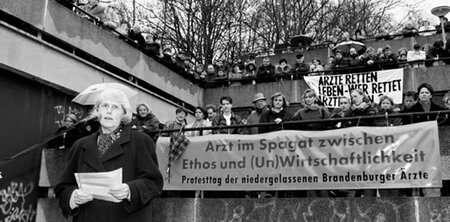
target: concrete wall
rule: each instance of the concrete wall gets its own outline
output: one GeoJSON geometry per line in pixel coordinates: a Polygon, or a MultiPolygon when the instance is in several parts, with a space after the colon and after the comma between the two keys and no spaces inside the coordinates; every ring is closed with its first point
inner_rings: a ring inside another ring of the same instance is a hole
{"type": "Polygon", "coordinates": [[[169,92],[176,97],[194,106],[200,105],[202,101],[202,89],[188,80],[152,59],[123,41],[114,33],[99,26],[94,25],[93,23],[83,18],[54,0],[48,0],[44,21],[44,31],[107,62],[122,70],[132,74],[139,78],[144,80],[164,91],[169,92]]]}
{"type": "MultiPolygon", "coordinates": [[[[0,51],[0,66],[31,78],[37,79],[53,86],[63,88],[73,92],[73,96],[74,94],[83,90],[92,84],[103,82],[119,82],[132,88],[136,87],[132,83],[118,79],[102,70],[76,58],[76,57],[54,48],[38,40],[31,38],[5,26],[0,24],[0,46],[3,48],[0,51]]],[[[163,122],[174,118],[176,106],[164,100],[162,100],[143,89],[137,89],[139,93],[131,101],[133,106],[139,102],[144,101],[151,105],[154,113],[163,122]]]]}
{"type": "MultiPolygon", "coordinates": [[[[233,107],[252,106],[251,102],[254,94],[261,91],[267,98],[275,92],[281,92],[285,94],[290,102],[299,102],[302,94],[305,89],[309,88],[304,80],[286,80],[282,82],[259,83],[254,85],[251,84],[234,87],[222,87],[205,89],[204,96],[204,104],[218,104],[221,96],[226,95],[230,95],[233,99],[233,107]]],[[[404,92],[409,90],[416,91],[417,86],[424,82],[428,82],[433,86],[435,91],[446,91],[450,89],[449,83],[450,81],[450,75],[447,74],[450,72],[450,65],[442,66],[411,69],[404,69],[404,83],[403,88],[404,92]]],[[[441,103],[441,101],[437,101],[436,102],[441,103]]]]}

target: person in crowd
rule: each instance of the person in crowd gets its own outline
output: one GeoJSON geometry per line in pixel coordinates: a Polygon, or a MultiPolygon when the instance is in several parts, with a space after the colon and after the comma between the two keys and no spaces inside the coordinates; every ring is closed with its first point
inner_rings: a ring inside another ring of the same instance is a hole
{"type": "Polygon", "coordinates": [[[418,29],[415,27],[414,26],[412,22],[407,22],[405,26],[405,27],[402,28],[401,32],[404,38],[405,37],[410,37],[417,36],[418,34],[418,29]]]}
{"type": "Polygon", "coordinates": [[[442,99],[444,103],[445,109],[449,110],[450,108],[450,92],[448,93],[446,93],[443,97],[442,99]]]}
{"type": "Polygon", "coordinates": [[[222,70],[218,70],[217,75],[216,81],[217,81],[221,82],[226,81],[228,80],[228,76],[227,73],[222,70]]]}
{"type": "Polygon", "coordinates": [[[293,68],[293,72],[295,75],[302,76],[306,75],[309,71],[310,67],[305,61],[305,58],[303,54],[297,54],[296,57],[296,63],[295,63],[293,68]]]}
{"type": "MultiPolygon", "coordinates": [[[[369,97],[365,94],[363,90],[359,89],[353,89],[351,92],[352,104],[350,108],[350,113],[349,117],[357,117],[372,116],[377,114],[377,108],[371,104],[369,97]]],[[[373,119],[359,119],[350,123],[354,126],[373,126],[373,119]]],[[[364,197],[376,197],[376,190],[372,189],[368,189],[357,192],[357,196],[361,195],[361,191],[364,197]]]]}
{"type": "Polygon", "coordinates": [[[131,106],[125,94],[120,90],[108,88],[99,94],[92,116],[97,116],[101,127],[99,131],[77,141],[70,151],[68,164],[59,182],[55,188],[55,192],[64,215],[72,215],[75,222],[90,221],[94,219],[101,222],[128,221],[148,221],[152,219],[150,202],[161,193],[163,185],[163,178],[158,167],[158,162],[153,141],[143,133],[125,126],[130,123],[132,114],[131,106]],[[77,186],[77,181],[74,174],[79,173],[108,172],[122,167],[122,183],[109,187],[106,191],[116,202],[100,200],[87,193],[77,186]]]}
{"type": "Polygon", "coordinates": [[[258,78],[264,78],[273,77],[275,73],[275,66],[270,63],[270,58],[267,56],[263,58],[263,64],[258,68],[257,75],[258,78]]]}
{"type": "Polygon", "coordinates": [[[442,33],[442,25],[444,26],[444,30],[445,32],[449,32],[450,30],[450,22],[449,22],[447,17],[443,16],[439,16],[440,24],[436,26],[435,27],[437,32],[436,33],[438,34],[442,33]]]}
{"type": "MultiPolygon", "coordinates": [[[[433,94],[434,92],[433,88],[430,84],[426,83],[422,83],[418,88],[417,91],[418,99],[417,103],[412,106],[411,111],[412,112],[425,112],[436,111],[445,110],[444,108],[436,104],[432,101],[433,94]]],[[[428,121],[436,119],[436,115],[427,115],[425,116],[416,116],[415,121],[416,122],[428,121]]]]}
{"type": "Polygon", "coordinates": [[[289,105],[287,100],[283,94],[279,92],[272,94],[271,99],[270,108],[262,113],[260,117],[260,123],[275,123],[278,125],[275,125],[260,127],[258,131],[260,133],[264,133],[276,131],[283,129],[282,122],[288,121],[292,118],[292,113],[286,109],[289,105]]]}
{"type": "MultiPolygon", "coordinates": [[[[349,97],[343,96],[340,98],[339,99],[339,107],[335,108],[332,112],[331,111],[330,118],[342,118],[349,117],[350,115],[351,109],[350,111],[351,104],[351,100],[349,97]]],[[[335,128],[341,128],[346,127],[351,125],[351,122],[339,122],[335,124],[335,128]]]]}
{"type": "Polygon", "coordinates": [[[138,25],[136,25],[127,31],[129,32],[127,33],[129,38],[137,42],[138,44],[139,45],[145,47],[146,43],[144,36],[142,34],[142,30],[140,26],[138,25]]]}
{"type": "Polygon", "coordinates": [[[353,40],[363,42],[365,40],[366,36],[363,35],[361,30],[360,29],[356,29],[354,35],[353,40]]]}
{"type": "Polygon", "coordinates": [[[425,51],[421,50],[421,47],[418,43],[414,44],[413,49],[412,51],[408,51],[407,56],[407,60],[409,63],[411,67],[416,68],[421,67],[425,67],[426,54],[425,51]],[[410,63],[413,62],[415,63],[410,63]]]}
{"type": "Polygon", "coordinates": [[[347,69],[349,65],[349,61],[348,58],[343,57],[343,52],[340,50],[336,50],[335,53],[335,58],[332,63],[331,68],[333,71],[333,73],[338,74],[346,73],[348,72],[347,69]]]}
{"type": "MultiPolygon", "coordinates": [[[[303,108],[301,108],[293,115],[291,119],[292,121],[309,120],[314,120],[327,119],[329,118],[329,114],[328,110],[324,107],[318,104],[318,99],[317,95],[315,91],[311,89],[306,89],[302,95],[302,102],[303,108]]],[[[323,130],[327,128],[324,123],[309,123],[301,126],[295,126],[296,129],[305,130],[323,130]]],[[[328,190],[309,190],[305,193],[307,193],[307,197],[328,197],[328,190]]]]}
{"type": "MultiPolygon", "coordinates": [[[[433,93],[434,92],[433,88],[430,84],[426,83],[422,83],[417,89],[418,98],[418,102],[412,106],[411,111],[414,112],[425,112],[445,110],[444,108],[436,104],[432,101],[433,93]]],[[[428,197],[432,196],[433,197],[437,197],[441,195],[440,188],[422,188],[420,190],[423,196],[428,197]]],[[[414,120],[415,122],[419,122],[435,120],[437,119],[437,115],[428,115],[424,116],[416,116],[414,120]]]]}
{"type": "Polygon", "coordinates": [[[149,52],[149,53],[158,57],[162,57],[161,46],[161,39],[156,35],[150,36],[152,35],[148,35],[146,38],[146,45],[145,50],[149,52]]]}
{"type": "Polygon", "coordinates": [[[97,0],[92,0],[82,8],[85,11],[89,14],[95,17],[99,21],[103,24],[103,26],[111,29],[115,29],[119,27],[120,21],[120,19],[117,13],[116,14],[116,9],[114,5],[109,3],[104,2],[97,0]]]}
{"type": "Polygon", "coordinates": [[[205,72],[203,64],[199,63],[198,63],[195,69],[194,76],[194,77],[196,80],[200,80],[205,79],[206,74],[206,70],[205,72]]]}
{"type": "Polygon", "coordinates": [[[291,73],[291,66],[290,66],[285,58],[281,58],[283,59],[280,59],[279,63],[275,68],[275,75],[280,76],[282,78],[287,75],[291,73]]]}
{"type": "Polygon", "coordinates": [[[248,63],[245,68],[244,77],[245,78],[255,78],[256,76],[257,69],[254,63],[248,63]]]}
{"type": "Polygon", "coordinates": [[[387,45],[383,48],[383,53],[379,56],[377,64],[378,63],[382,69],[389,69],[398,68],[398,64],[397,57],[391,50],[391,46],[387,45]]]}
{"type": "Polygon", "coordinates": [[[163,50],[162,59],[165,63],[170,65],[176,63],[175,58],[175,54],[173,49],[169,47],[168,47],[163,50]]]}
{"type": "Polygon", "coordinates": [[[418,31],[420,36],[430,36],[436,34],[436,30],[435,26],[432,26],[428,20],[422,20],[424,21],[419,21],[419,24],[420,26],[418,31]]]}
{"type": "MultiPolygon", "coordinates": [[[[260,123],[260,118],[263,112],[268,110],[266,99],[263,94],[264,93],[258,93],[254,95],[252,102],[254,105],[255,110],[253,110],[247,118],[247,124],[256,124],[260,123]]],[[[250,134],[258,134],[258,127],[252,127],[248,129],[249,133],[250,134]]]]}
{"type": "Polygon", "coordinates": [[[326,65],[325,63],[324,70],[331,70],[331,67],[333,62],[335,58],[334,56],[330,56],[328,59],[328,63],[326,65]]]}
{"type": "MultiPolygon", "coordinates": [[[[365,94],[363,90],[359,89],[353,89],[351,92],[352,104],[350,108],[351,111],[349,117],[369,116],[376,115],[377,113],[377,108],[371,104],[369,97],[365,94]]],[[[373,126],[373,120],[369,119],[363,119],[353,122],[352,124],[356,126],[373,126]]]]}
{"type": "Polygon", "coordinates": [[[238,80],[242,79],[243,75],[243,71],[241,69],[239,64],[237,63],[235,63],[232,67],[232,69],[229,74],[229,79],[232,80],[238,80]]]}
{"type": "Polygon", "coordinates": [[[443,41],[439,40],[437,42],[436,40],[427,52],[427,54],[430,58],[436,60],[431,64],[434,66],[439,66],[441,61],[447,64],[450,64],[450,54],[444,48],[443,49],[444,45],[443,41]]]}
{"type": "Polygon", "coordinates": [[[217,109],[216,105],[212,104],[207,104],[205,108],[207,112],[207,117],[208,119],[212,124],[213,120],[217,114],[217,109]]]}
{"type": "Polygon", "coordinates": [[[215,65],[217,72],[219,71],[223,71],[224,73],[228,73],[229,71],[229,66],[225,64],[224,63],[222,60],[217,60],[215,64],[215,65]]]}
{"type": "Polygon", "coordinates": [[[365,67],[365,71],[374,71],[379,69],[378,60],[376,52],[374,48],[372,47],[368,47],[366,51],[367,52],[363,54],[361,58],[361,65],[365,67]]]}
{"type": "MultiPolygon", "coordinates": [[[[377,115],[388,115],[396,113],[398,113],[399,112],[394,109],[396,107],[392,98],[385,95],[384,95],[380,97],[377,111],[377,115]]],[[[396,118],[380,119],[376,119],[374,122],[375,126],[397,126],[402,124],[402,122],[401,118],[397,117],[396,118]]]]}
{"type": "MultiPolygon", "coordinates": [[[[176,116],[175,120],[171,121],[170,121],[165,124],[167,126],[163,129],[167,130],[180,129],[186,126],[187,124],[186,118],[187,114],[186,110],[183,108],[177,108],[175,112],[176,116]]],[[[167,136],[168,136],[168,134],[164,134],[167,136]]]]}
{"type": "MultiPolygon", "coordinates": [[[[377,115],[384,115],[386,116],[392,114],[398,113],[394,108],[396,107],[392,98],[385,95],[384,95],[379,99],[378,110],[377,115]]],[[[411,190],[409,189],[379,189],[380,198],[381,197],[391,197],[406,196],[410,196],[411,190]]],[[[399,117],[396,117],[392,118],[376,119],[374,122],[375,126],[383,126],[387,127],[394,126],[398,126],[402,124],[402,119],[399,117]]]]}
{"type": "Polygon", "coordinates": [[[205,81],[208,82],[214,82],[216,80],[217,76],[217,75],[214,65],[210,64],[207,67],[205,78],[205,81]]]}
{"type": "MultiPolygon", "coordinates": [[[[212,122],[212,126],[228,126],[243,125],[241,117],[237,115],[232,112],[232,105],[233,99],[229,96],[224,96],[220,98],[220,102],[222,109],[222,113],[216,116],[212,122]]],[[[213,130],[213,134],[241,134],[244,132],[242,128],[227,128],[225,129],[219,129],[213,130]]]]}
{"type": "Polygon", "coordinates": [[[350,48],[349,53],[348,62],[348,66],[350,70],[350,72],[358,72],[361,71],[357,68],[361,66],[361,58],[358,54],[355,48],[350,48]]]}
{"type": "MultiPolygon", "coordinates": [[[[400,113],[409,113],[413,112],[412,107],[416,104],[417,100],[417,93],[414,91],[407,91],[404,96],[403,101],[403,106],[400,111],[400,113]]],[[[405,124],[409,124],[413,122],[410,117],[403,117],[402,119],[402,123],[405,124]]]]}
{"type": "Polygon", "coordinates": [[[409,66],[407,62],[407,58],[408,50],[405,48],[403,47],[398,50],[398,55],[397,60],[399,64],[399,67],[402,68],[408,68],[409,66]]]}
{"type": "Polygon", "coordinates": [[[160,122],[158,118],[152,113],[152,111],[147,103],[141,103],[137,105],[136,110],[137,115],[135,119],[131,122],[132,129],[138,130],[143,132],[150,136],[153,140],[155,144],[159,136],[158,133],[150,133],[150,131],[155,131],[164,128],[164,127],[160,122]]]}
{"type": "MultiPolygon", "coordinates": [[[[303,107],[296,111],[296,113],[292,116],[291,120],[295,121],[304,120],[324,119],[328,119],[330,116],[327,108],[318,104],[318,99],[317,95],[315,91],[311,89],[306,89],[302,95],[301,104],[302,102],[303,107]]],[[[306,130],[323,130],[327,128],[323,123],[309,123],[298,127],[294,127],[297,129],[306,130]]]]}
{"type": "Polygon", "coordinates": [[[324,67],[321,64],[321,62],[319,58],[314,58],[312,61],[312,63],[310,67],[310,72],[312,72],[308,75],[311,76],[318,75],[322,75],[325,74],[321,71],[324,71],[324,67]]]}
{"type": "MultiPolygon", "coordinates": [[[[211,122],[208,119],[208,113],[204,108],[200,107],[196,107],[195,112],[195,120],[191,123],[186,126],[186,128],[193,128],[210,127],[212,126],[211,122]]],[[[185,134],[186,136],[190,136],[190,137],[207,135],[211,134],[211,130],[198,130],[196,131],[186,131],[185,134]]]]}
{"type": "MultiPolygon", "coordinates": [[[[85,136],[82,131],[81,128],[77,128],[70,130],[58,137],[54,139],[49,142],[48,146],[54,148],[59,148],[61,149],[66,148],[70,148],[74,142],[84,136],[85,136]]],[[[75,114],[67,114],[64,118],[62,124],[62,126],[56,131],[56,135],[57,135],[63,132],[74,125],[78,122],[78,119],[75,114]]]]}

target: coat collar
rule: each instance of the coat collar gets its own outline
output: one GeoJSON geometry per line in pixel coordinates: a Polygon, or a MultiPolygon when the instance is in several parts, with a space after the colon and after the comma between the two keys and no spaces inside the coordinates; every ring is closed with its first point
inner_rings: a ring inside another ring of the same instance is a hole
{"type": "Polygon", "coordinates": [[[111,146],[101,158],[98,157],[99,153],[98,152],[97,139],[100,132],[101,131],[97,131],[97,132],[90,135],[87,141],[83,146],[86,151],[83,157],[83,161],[98,171],[105,171],[103,164],[105,162],[118,156],[123,154],[124,150],[123,145],[130,141],[130,129],[124,129],[121,135],[111,146]]]}

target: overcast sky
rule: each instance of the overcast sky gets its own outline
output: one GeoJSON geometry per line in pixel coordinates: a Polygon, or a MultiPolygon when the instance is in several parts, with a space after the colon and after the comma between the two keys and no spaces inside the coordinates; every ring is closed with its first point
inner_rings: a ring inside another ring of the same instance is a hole
{"type": "MultiPolygon", "coordinates": [[[[409,3],[415,3],[419,4],[417,8],[421,10],[422,16],[427,19],[430,20],[431,24],[435,24],[433,25],[439,24],[439,19],[435,16],[431,14],[431,9],[438,6],[450,6],[450,0],[405,0],[409,3]]],[[[407,12],[407,9],[403,7],[399,7],[398,9],[394,9],[395,11],[396,19],[400,20],[404,18],[407,12]]],[[[450,16],[450,12],[446,17],[449,18],[450,16]]]]}

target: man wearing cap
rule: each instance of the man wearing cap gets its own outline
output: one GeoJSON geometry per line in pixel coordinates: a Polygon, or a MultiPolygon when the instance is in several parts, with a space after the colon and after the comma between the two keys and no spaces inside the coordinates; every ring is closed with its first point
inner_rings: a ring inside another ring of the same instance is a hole
{"type": "MultiPolygon", "coordinates": [[[[264,93],[256,93],[253,98],[252,103],[254,104],[255,110],[253,110],[250,114],[247,119],[247,124],[258,124],[260,119],[260,117],[263,112],[264,111],[268,109],[267,106],[266,99],[263,94],[264,93]]],[[[258,132],[258,128],[256,127],[252,127],[250,128],[249,129],[249,134],[257,134],[258,132]]]]}

